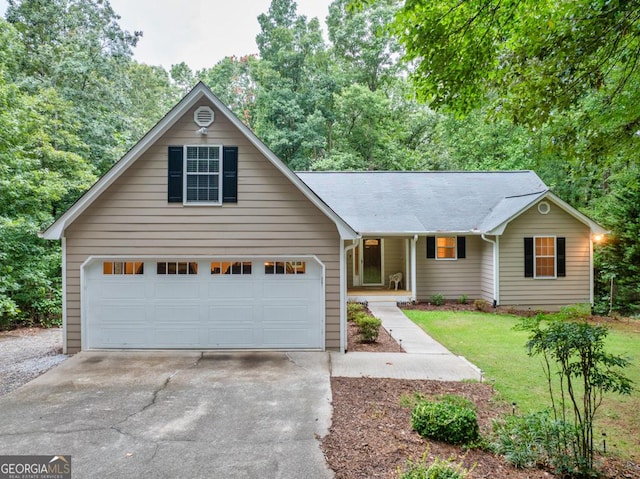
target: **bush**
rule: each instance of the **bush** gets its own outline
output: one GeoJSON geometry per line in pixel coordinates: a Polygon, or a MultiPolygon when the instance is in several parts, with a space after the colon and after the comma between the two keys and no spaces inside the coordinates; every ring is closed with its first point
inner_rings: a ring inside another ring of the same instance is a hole
{"type": "Polygon", "coordinates": [[[474,305],[475,309],[482,312],[487,311],[489,307],[489,303],[485,300],[481,299],[478,299],[474,300],[474,305]]]}
{"type": "Polygon", "coordinates": [[[361,313],[365,312],[364,307],[361,303],[353,302],[347,302],[347,321],[355,321],[356,317],[359,313],[361,313]]]}
{"type": "Polygon", "coordinates": [[[572,445],[572,441],[576,434],[576,429],[571,425],[553,419],[547,411],[533,412],[523,416],[510,416],[494,423],[494,439],[491,445],[494,452],[504,456],[506,460],[518,468],[550,467],[560,474],[578,469],[572,445]]]}
{"type": "Polygon", "coordinates": [[[457,300],[458,304],[464,305],[467,304],[468,300],[468,296],[466,294],[462,294],[457,300]]]}
{"type": "Polygon", "coordinates": [[[438,293],[431,296],[431,301],[433,305],[439,306],[443,305],[445,300],[443,295],[438,293]]]}
{"type": "Polygon", "coordinates": [[[468,476],[469,471],[463,468],[461,464],[454,464],[449,460],[436,457],[432,464],[428,466],[425,456],[420,461],[415,462],[408,459],[405,471],[399,471],[400,475],[400,479],[463,479],[468,476]]]}
{"type": "Polygon", "coordinates": [[[424,437],[453,444],[471,445],[480,439],[477,417],[473,403],[459,396],[445,396],[439,402],[425,401],[418,404],[412,412],[411,419],[412,428],[424,437]]]}
{"type": "Polygon", "coordinates": [[[364,312],[361,312],[356,316],[355,321],[358,327],[362,342],[374,342],[377,340],[379,333],[379,329],[381,325],[381,320],[364,312]]]}

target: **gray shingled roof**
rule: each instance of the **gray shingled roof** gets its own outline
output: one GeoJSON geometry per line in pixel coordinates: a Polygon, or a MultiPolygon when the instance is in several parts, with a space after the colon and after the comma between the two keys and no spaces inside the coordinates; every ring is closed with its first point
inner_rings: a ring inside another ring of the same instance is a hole
{"type": "Polygon", "coordinates": [[[458,233],[485,233],[502,224],[544,195],[549,189],[533,171],[511,171],[507,172],[301,172],[297,174],[320,198],[357,232],[388,234],[410,233],[414,234],[443,232],[458,233]]]}

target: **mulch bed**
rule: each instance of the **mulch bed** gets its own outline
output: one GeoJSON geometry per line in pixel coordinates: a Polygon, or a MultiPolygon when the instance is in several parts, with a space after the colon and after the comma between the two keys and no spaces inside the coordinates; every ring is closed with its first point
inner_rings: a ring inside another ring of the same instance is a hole
{"type": "Polygon", "coordinates": [[[374,342],[361,342],[357,325],[353,322],[347,322],[347,352],[405,352],[400,346],[382,326],[380,327],[378,339],[374,342]]]}
{"type": "MultiPolygon", "coordinates": [[[[472,479],[532,479],[553,478],[551,473],[541,470],[516,470],[501,457],[482,450],[469,450],[443,443],[424,439],[411,429],[410,420],[411,408],[401,406],[401,398],[418,392],[428,398],[446,394],[458,394],[472,400],[478,408],[478,418],[482,433],[486,435],[491,429],[493,420],[502,414],[509,413],[508,407],[494,400],[492,387],[486,384],[472,383],[364,378],[332,378],[333,411],[332,424],[329,434],[323,438],[321,445],[330,467],[335,473],[336,479],[399,478],[398,468],[404,467],[407,459],[419,460],[425,453],[430,463],[438,456],[445,459],[452,459],[471,471],[467,478],[472,479]]],[[[606,479],[640,479],[640,468],[636,464],[608,459],[604,469],[606,479]]]]}
{"type": "MultiPolygon", "coordinates": [[[[467,479],[551,479],[554,475],[544,470],[523,470],[514,468],[501,457],[482,450],[468,450],[444,443],[424,439],[411,429],[410,420],[411,408],[402,406],[402,399],[413,396],[417,392],[426,397],[435,397],[445,394],[456,394],[466,397],[476,404],[481,431],[483,435],[490,433],[493,421],[502,415],[510,413],[509,405],[495,400],[492,385],[473,383],[367,378],[347,378],[333,377],[331,381],[333,400],[332,424],[329,434],[322,439],[322,448],[336,479],[398,478],[400,469],[405,467],[407,459],[416,461],[426,455],[429,464],[437,457],[452,460],[471,470],[467,479]]],[[[347,323],[348,351],[388,352],[402,352],[401,348],[382,326],[376,343],[361,343],[356,324],[347,323]]],[[[603,474],[602,479],[640,479],[640,465],[634,463],[613,458],[606,458],[602,466],[603,474]]],[[[420,303],[406,308],[433,310],[477,310],[473,304],[460,304],[449,302],[441,306],[420,303]]],[[[515,313],[511,310],[492,308],[487,311],[515,313]]],[[[519,315],[528,314],[520,310],[519,315]]]]}

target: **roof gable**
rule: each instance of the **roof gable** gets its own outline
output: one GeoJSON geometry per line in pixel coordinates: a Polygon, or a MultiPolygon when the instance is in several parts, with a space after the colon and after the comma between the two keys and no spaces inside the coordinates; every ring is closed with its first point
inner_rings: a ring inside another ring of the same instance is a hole
{"type": "Polygon", "coordinates": [[[342,238],[356,238],[356,232],[333,211],[294,173],[245,125],[218,99],[204,83],[200,82],[179,101],[177,105],[173,108],[109,170],[62,215],[42,233],[42,238],[54,240],[63,237],[65,229],[77,218],[112,184],[183,116],[187,112],[204,98],[213,104],[215,108],[227,118],[257,149],[270,162],[302,192],[304,196],[308,199],[336,224],[342,238]]]}

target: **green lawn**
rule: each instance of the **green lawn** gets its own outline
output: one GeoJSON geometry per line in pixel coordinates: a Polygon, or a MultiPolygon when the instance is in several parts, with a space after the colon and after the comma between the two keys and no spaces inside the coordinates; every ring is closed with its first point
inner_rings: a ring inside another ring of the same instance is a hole
{"type": "MultiPolygon", "coordinates": [[[[519,412],[543,409],[549,405],[547,386],[539,356],[528,357],[525,346],[529,333],[512,329],[520,318],[509,315],[501,315],[473,312],[431,311],[405,310],[405,314],[436,339],[456,354],[463,356],[483,370],[486,383],[494,384],[500,399],[510,403],[515,402],[519,412]]],[[[599,428],[607,432],[608,450],[615,450],[636,461],[640,460],[640,391],[636,389],[631,396],[608,395],[600,413],[599,428]]],[[[640,324],[636,321],[612,323],[610,333],[607,339],[608,352],[629,356],[636,355],[630,367],[625,370],[625,375],[633,380],[636,388],[640,388],[640,324]]]]}

